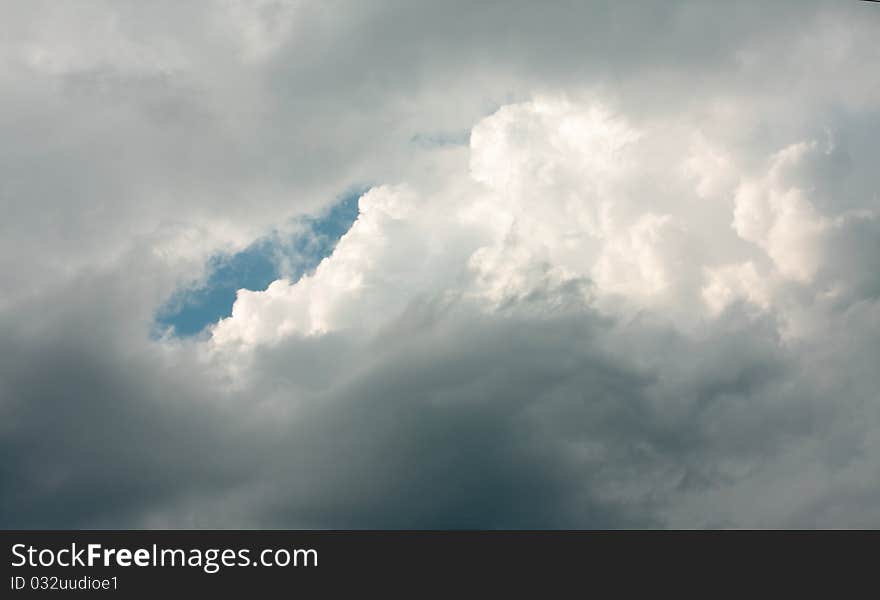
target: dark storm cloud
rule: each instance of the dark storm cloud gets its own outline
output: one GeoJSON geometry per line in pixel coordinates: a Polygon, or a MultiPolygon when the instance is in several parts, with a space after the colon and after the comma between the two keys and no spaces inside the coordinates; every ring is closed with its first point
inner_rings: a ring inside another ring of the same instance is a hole
{"type": "Polygon", "coordinates": [[[618,527],[663,525],[655,509],[671,500],[679,487],[712,486],[718,458],[763,453],[779,436],[802,431],[804,425],[783,424],[764,409],[758,423],[723,401],[733,398],[750,407],[785,370],[771,355],[773,343],[752,332],[693,348],[669,330],[664,337],[680,353],[703,357],[676,381],[659,382],[656,368],[635,367],[608,350],[616,339],[637,340],[640,334],[589,315],[560,315],[539,319],[486,319],[458,309],[447,315],[423,306],[399,329],[359,343],[343,338],[293,339],[271,353],[250,376],[253,383],[235,392],[207,367],[188,360],[183,352],[164,356],[145,347],[113,347],[112,333],[82,318],[83,307],[67,311],[68,325],[53,324],[48,335],[33,334],[26,325],[5,328],[3,340],[17,349],[3,365],[3,526],[8,527],[181,526],[348,527],[618,527]],[[712,432],[718,420],[734,428],[726,432],[712,432]],[[681,402],[679,414],[666,410],[669,400],[681,402]]]}

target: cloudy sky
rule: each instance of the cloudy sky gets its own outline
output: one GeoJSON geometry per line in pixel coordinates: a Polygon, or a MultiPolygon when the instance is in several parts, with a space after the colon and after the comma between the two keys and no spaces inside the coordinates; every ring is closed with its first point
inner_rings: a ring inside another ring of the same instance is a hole
{"type": "Polygon", "coordinates": [[[383,528],[880,527],[880,45],[880,5],[852,0],[457,1],[4,2],[0,13],[0,528],[383,528]]]}

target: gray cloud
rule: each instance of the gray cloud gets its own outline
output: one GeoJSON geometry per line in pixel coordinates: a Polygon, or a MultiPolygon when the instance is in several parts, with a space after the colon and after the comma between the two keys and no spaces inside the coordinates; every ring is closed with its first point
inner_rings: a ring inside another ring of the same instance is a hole
{"type": "MultiPolygon", "coordinates": [[[[712,453],[749,455],[757,450],[737,437],[755,426],[763,436],[769,423],[736,422],[737,428],[714,441],[709,433],[715,419],[729,419],[720,399],[738,395],[748,401],[777,377],[781,368],[747,355],[735,370],[710,356],[694,369],[706,375],[683,374],[680,382],[660,383],[654,370],[633,368],[606,350],[610,338],[626,334],[591,316],[560,315],[538,320],[488,320],[463,314],[437,315],[431,307],[422,307],[415,324],[358,345],[340,338],[291,340],[252,374],[255,386],[232,393],[203,366],[176,363],[149,351],[84,342],[89,336],[78,327],[53,329],[52,339],[37,341],[5,336],[19,343],[18,359],[4,363],[4,527],[162,525],[329,527],[614,527],[662,525],[655,512],[663,497],[651,498],[657,481],[671,490],[714,476],[712,453]],[[661,414],[677,394],[687,394],[679,414],[661,414]]],[[[713,352],[723,360],[753,351],[754,339],[745,336],[713,352]]]]}
{"type": "Polygon", "coordinates": [[[0,527],[556,527],[877,526],[878,419],[878,204],[875,153],[878,93],[876,33],[880,12],[857,2],[684,2],[532,2],[208,3],[11,3],[0,8],[0,127],[0,357],[0,527]],[[150,339],[155,311],[176,289],[198,277],[212,253],[240,248],[300,214],[316,212],[362,180],[404,185],[373,190],[345,244],[310,280],[239,298],[238,312],[207,340],[150,339]],[[469,145],[412,143],[445,132],[479,132],[469,145]]]}

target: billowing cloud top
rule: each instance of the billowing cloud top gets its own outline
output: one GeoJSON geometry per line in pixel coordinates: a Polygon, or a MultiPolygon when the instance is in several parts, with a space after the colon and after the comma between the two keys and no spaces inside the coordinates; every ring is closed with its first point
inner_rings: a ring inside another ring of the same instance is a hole
{"type": "Polygon", "coordinates": [[[295,2],[16,4],[3,7],[0,81],[2,230],[0,328],[0,525],[7,527],[792,527],[880,525],[880,403],[880,218],[875,143],[880,129],[879,10],[859,2],[679,2],[656,3],[317,3],[295,2]],[[191,339],[156,330],[155,313],[172,297],[206,284],[211,256],[244,248],[270,231],[279,239],[305,235],[299,217],[318,214],[345,190],[367,181],[355,222],[311,272],[238,293],[230,314],[191,339]]]}

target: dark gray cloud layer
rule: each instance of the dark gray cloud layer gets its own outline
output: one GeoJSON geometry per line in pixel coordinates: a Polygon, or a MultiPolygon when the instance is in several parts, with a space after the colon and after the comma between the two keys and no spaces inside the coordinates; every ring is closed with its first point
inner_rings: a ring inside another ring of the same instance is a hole
{"type": "MultiPolygon", "coordinates": [[[[108,347],[90,328],[58,327],[42,339],[23,329],[3,332],[18,348],[14,359],[4,362],[3,525],[7,527],[77,527],[145,525],[328,527],[607,527],[660,525],[653,506],[680,487],[711,486],[717,458],[768,452],[786,433],[795,434],[812,425],[809,413],[800,413],[805,423],[790,423],[764,408],[760,424],[743,414],[786,371],[756,331],[707,345],[674,349],[694,356],[707,355],[677,382],[659,382],[655,369],[634,367],[606,350],[610,338],[630,335],[592,316],[560,314],[543,319],[487,320],[463,314],[435,314],[435,307],[416,307],[416,321],[356,346],[343,338],[299,339],[284,343],[253,375],[257,386],[235,393],[203,367],[142,349],[108,347]],[[678,413],[668,414],[665,402],[684,402],[678,413]],[[732,432],[712,432],[720,421],[733,425],[732,432]],[[735,370],[725,363],[732,356],[741,357],[735,370]],[[731,397],[748,406],[724,406],[731,397]]],[[[668,331],[667,343],[682,343],[668,331]]]]}
{"type": "Polygon", "coordinates": [[[878,526],[880,426],[876,358],[880,343],[876,140],[880,83],[875,70],[880,12],[859,2],[619,2],[85,3],[7,3],[0,6],[0,211],[0,528],[166,527],[526,528],[878,526]],[[361,182],[409,182],[415,192],[378,191],[347,247],[311,284],[246,298],[215,340],[152,339],[155,311],[177,290],[199,279],[211,254],[242,247],[296,216],[316,212],[349,186],[361,182]],[[597,96],[643,135],[632,178],[620,184],[597,146],[560,152],[560,140],[585,123],[596,130],[618,120],[590,117],[597,96]],[[501,159],[477,145],[415,143],[425,139],[456,139],[479,123],[497,143],[501,159]],[[612,209],[585,216],[568,207],[610,193],[612,209]],[[600,251],[573,235],[574,225],[602,229],[600,251]],[[499,164],[521,169],[500,186],[499,164]],[[687,186],[677,177],[679,159],[691,169],[687,186]],[[362,290],[338,291],[361,277],[362,290]]]}

